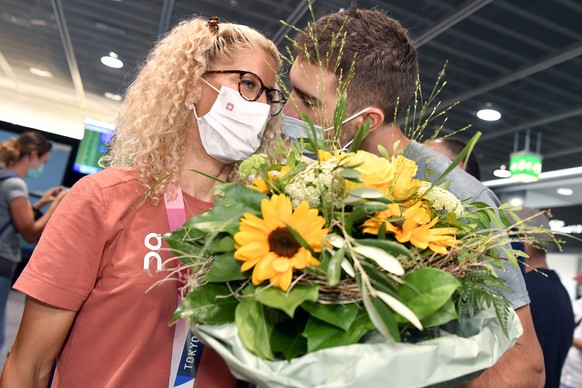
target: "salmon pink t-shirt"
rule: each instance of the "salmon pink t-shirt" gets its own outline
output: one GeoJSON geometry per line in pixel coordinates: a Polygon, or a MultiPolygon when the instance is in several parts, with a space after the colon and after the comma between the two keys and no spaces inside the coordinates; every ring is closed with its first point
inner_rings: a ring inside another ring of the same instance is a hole
{"type": "MultiPolygon", "coordinates": [[[[87,388],[120,387],[168,387],[174,327],[170,325],[170,319],[177,306],[177,281],[162,281],[168,276],[172,261],[166,262],[173,256],[159,236],[169,231],[164,200],[154,207],[149,200],[142,201],[144,190],[130,172],[119,168],[110,168],[79,180],[70,191],[53,214],[29,263],[16,283],[15,288],[38,300],[53,306],[78,312],[58,361],[53,387],[82,387],[87,388]]],[[[220,357],[208,347],[204,350],[196,381],[196,387],[235,387],[235,380],[220,357]]],[[[187,218],[211,207],[210,203],[185,195],[187,218]]]]}

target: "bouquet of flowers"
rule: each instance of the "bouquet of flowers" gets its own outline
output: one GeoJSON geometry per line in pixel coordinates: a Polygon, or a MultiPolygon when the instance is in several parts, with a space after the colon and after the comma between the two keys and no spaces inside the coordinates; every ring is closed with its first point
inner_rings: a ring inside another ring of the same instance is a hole
{"type": "MultiPolygon", "coordinates": [[[[504,264],[498,251],[511,240],[510,228],[519,220],[508,206],[496,210],[481,203],[463,203],[445,188],[416,178],[417,164],[402,154],[382,152],[382,157],[357,149],[368,129],[363,127],[348,151],[328,150],[314,134],[308,140],[318,159],[308,160],[301,155],[303,146],[295,146],[283,161],[256,154],[240,166],[241,174],[252,178],[252,184],[228,183],[217,186],[215,207],[187,221],[184,227],[165,236],[174,253],[190,272],[183,300],[173,319],[188,319],[194,332],[224,358],[236,376],[263,386],[383,386],[389,374],[391,386],[422,386],[470,378],[491,365],[522,335],[519,321],[500,291],[505,287],[493,269],[504,264]]],[[[516,265],[521,252],[503,249],[510,263],[516,265]]]]}

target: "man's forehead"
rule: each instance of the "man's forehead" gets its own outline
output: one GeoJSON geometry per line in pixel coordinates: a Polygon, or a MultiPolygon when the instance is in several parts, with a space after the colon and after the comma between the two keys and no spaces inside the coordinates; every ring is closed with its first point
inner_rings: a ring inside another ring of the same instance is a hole
{"type": "Polygon", "coordinates": [[[296,86],[300,88],[304,91],[319,97],[330,93],[335,93],[336,78],[335,74],[320,66],[308,62],[300,57],[298,57],[291,68],[290,75],[290,80],[293,86],[296,86]]]}

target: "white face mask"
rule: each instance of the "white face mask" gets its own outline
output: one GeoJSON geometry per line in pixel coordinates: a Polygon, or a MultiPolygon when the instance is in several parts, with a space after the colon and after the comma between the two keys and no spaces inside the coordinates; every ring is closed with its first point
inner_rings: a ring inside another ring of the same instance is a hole
{"type": "Polygon", "coordinates": [[[252,155],[259,147],[267,123],[270,116],[270,108],[268,104],[255,101],[251,102],[244,99],[238,91],[224,86],[219,90],[202,79],[202,80],[218,93],[218,97],[212,106],[209,112],[199,118],[193,105],[192,108],[196,117],[201,140],[204,148],[208,155],[215,159],[227,164],[243,160],[252,155]]]}
{"type": "MultiPolygon", "coordinates": [[[[286,135],[294,142],[299,138],[306,138],[311,131],[308,124],[302,120],[287,116],[283,116],[284,122],[284,130],[286,135]]],[[[324,129],[324,128],[318,125],[314,125],[317,138],[321,140],[324,136],[324,133],[328,131],[333,130],[333,126],[324,129]]],[[[341,125],[343,125],[354,119],[360,115],[368,111],[371,107],[367,107],[343,120],[341,125]]],[[[353,141],[353,139],[345,145],[341,150],[345,151],[353,141]]]]}

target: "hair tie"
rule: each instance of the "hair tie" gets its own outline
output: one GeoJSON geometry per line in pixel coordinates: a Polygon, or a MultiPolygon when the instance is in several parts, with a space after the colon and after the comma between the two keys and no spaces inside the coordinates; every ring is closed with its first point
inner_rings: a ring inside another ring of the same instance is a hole
{"type": "Polygon", "coordinates": [[[218,34],[219,28],[219,19],[217,16],[213,16],[208,19],[207,24],[208,27],[213,34],[218,34]]]}

